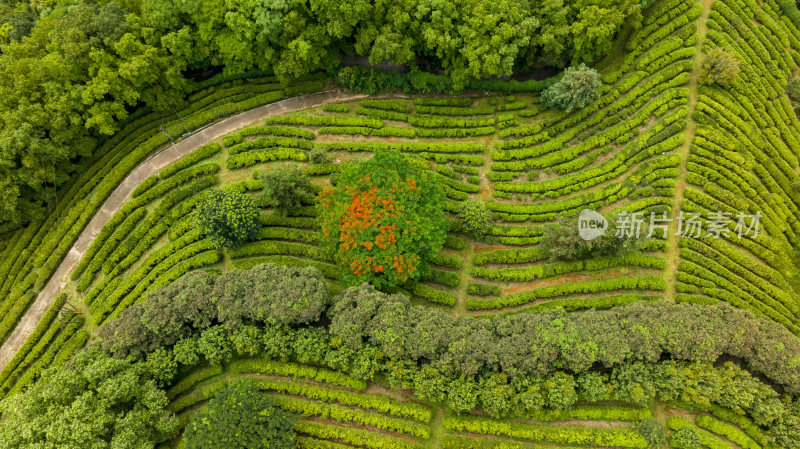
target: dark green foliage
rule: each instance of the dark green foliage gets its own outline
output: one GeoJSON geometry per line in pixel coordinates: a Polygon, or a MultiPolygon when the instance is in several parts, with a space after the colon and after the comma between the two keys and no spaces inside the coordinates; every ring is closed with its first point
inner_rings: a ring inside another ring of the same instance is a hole
{"type": "Polygon", "coordinates": [[[648,447],[652,449],[661,449],[667,447],[667,440],[666,429],[654,419],[646,419],[636,423],[635,430],[638,432],[646,439],[649,445],[648,447]]]}
{"type": "Polygon", "coordinates": [[[165,392],[159,389],[145,376],[146,370],[142,364],[110,357],[94,345],[77,354],[66,366],[48,369],[34,385],[23,393],[9,397],[0,403],[0,449],[44,447],[64,449],[73,448],[111,447],[122,449],[139,449],[152,446],[177,435],[178,419],[166,409],[168,402],[165,392]]]}
{"type": "Polygon", "coordinates": [[[198,205],[193,214],[193,218],[195,225],[202,234],[211,239],[214,246],[219,249],[229,249],[238,247],[244,243],[257,237],[260,226],[258,220],[259,210],[251,196],[231,190],[212,189],[198,205]]]}
{"type": "Polygon", "coordinates": [[[295,445],[294,425],[296,418],[280,409],[274,407],[272,398],[262,393],[255,387],[245,382],[236,382],[225,387],[214,396],[205,407],[193,416],[184,433],[185,449],[253,449],[258,448],[281,449],[293,449],[295,445]]]}
{"type": "Polygon", "coordinates": [[[509,376],[531,371],[542,374],[552,372],[557,368],[581,372],[598,363],[612,365],[623,360],[658,360],[664,352],[676,359],[711,363],[724,354],[746,359],[751,369],[764,373],[794,390],[800,383],[800,367],[791,367],[791,360],[800,355],[800,343],[781,326],[726,305],[714,306],[679,304],[664,301],[653,303],[638,302],[606,310],[569,313],[559,310],[537,313],[525,313],[481,319],[461,316],[423,306],[413,306],[404,296],[383,294],[366,285],[346,289],[336,298],[328,313],[331,318],[330,332],[355,350],[371,344],[395,359],[427,360],[442,371],[472,374],[496,364],[509,376]],[[515,344],[521,335],[525,336],[526,345],[515,344]],[[635,332],[620,334],[619,329],[639,329],[635,332]],[[462,339],[470,345],[454,344],[462,339]],[[550,348],[545,351],[531,348],[550,348]]]}
{"type": "Polygon", "coordinates": [[[483,238],[491,229],[493,225],[493,213],[484,202],[472,200],[463,202],[460,206],[457,217],[464,231],[477,239],[483,238]]]}
{"type": "Polygon", "coordinates": [[[731,84],[736,80],[740,69],[740,63],[736,56],[732,53],[719,48],[715,48],[705,54],[697,81],[703,84],[718,84],[724,86],[731,84]]]}
{"type": "Polygon", "coordinates": [[[317,320],[326,307],[328,295],[327,285],[320,271],[310,267],[296,267],[268,264],[260,264],[249,270],[236,270],[225,273],[216,278],[212,294],[216,304],[218,320],[232,327],[237,327],[246,322],[261,322],[272,326],[306,324],[317,320]]]}
{"type": "Polygon", "coordinates": [[[602,85],[600,75],[595,69],[590,68],[583,64],[565,69],[563,77],[554,84],[542,92],[542,102],[550,108],[556,108],[565,110],[565,112],[570,112],[575,109],[581,109],[592,103],[599,98],[599,89],[602,85]]]}
{"type": "Polygon", "coordinates": [[[263,190],[260,202],[265,206],[272,207],[279,213],[284,215],[313,201],[315,192],[306,173],[295,163],[284,165],[274,165],[265,171],[258,173],[258,179],[262,182],[263,190]]]}
{"type": "Polygon", "coordinates": [[[671,447],[677,449],[701,449],[701,442],[696,430],[690,427],[684,427],[672,433],[669,440],[671,447]]]}
{"type": "Polygon", "coordinates": [[[98,336],[103,340],[104,349],[112,351],[119,356],[131,355],[141,357],[159,347],[171,345],[180,339],[191,335],[197,330],[210,326],[216,316],[216,307],[211,301],[215,278],[206,272],[197,271],[188,273],[176,281],[149,294],[146,301],[139,302],[124,310],[118,318],[111,320],[99,330],[98,336]]]}
{"type": "MultiPolygon", "coordinates": [[[[303,268],[269,264],[260,264],[249,270],[238,270],[226,272],[216,277],[205,272],[191,272],[169,285],[149,294],[146,300],[139,302],[124,310],[118,318],[111,320],[98,330],[104,348],[121,357],[130,355],[141,357],[159,348],[172,346],[180,339],[196,334],[216,323],[224,324],[230,328],[237,329],[248,323],[263,323],[273,326],[287,325],[294,326],[316,321],[324,311],[328,299],[327,284],[319,271],[309,267],[303,268]]],[[[154,359],[151,363],[157,365],[165,362],[154,359]]],[[[208,335],[207,339],[210,343],[214,339],[208,335]]]]}
{"type": "Polygon", "coordinates": [[[601,256],[618,256],[637,249],[638,245],[638,239],[635,235],[620,237],[616,237],[617,229],[613,220],[608,220],[608,228],[602,236],[589,240],[583,240],[578,231],[578,217],[559,215],[555,221],[544,226],[540,246],[544,250],[550,255],[551,260],[577,260],[601,256]]]}

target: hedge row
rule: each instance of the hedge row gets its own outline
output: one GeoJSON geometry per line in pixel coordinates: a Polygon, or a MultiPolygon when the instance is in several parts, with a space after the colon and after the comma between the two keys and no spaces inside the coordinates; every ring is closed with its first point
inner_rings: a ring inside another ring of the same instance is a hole
{"type": "Polygon", "coordinates": [[[466,128],[493,127],[495,123],[495,118],[476,119],[456,118],[431,116],[417,115],[409,115],[408,120],[411,125],[422,128],[466,128]]]}
{"type": "Polygon", "coordinates": [[[724,422],[705,414],[697,415],[696,423],[699,427],[719,435],[723,436],[737,445],[740,449],[761,449],[761,446],[757,443],[744,432],[734,425],[724,422]]]}
{"type": "Polygon", "coordinates": [[[564,445],[579,445],[609,447],[620,447],[642,449],[648,448],[648,443],[641,435],[631,429],[578,427],[574,426],[565,427],[530,424],[515,422],[505,422],[470,416],[449,416],[443,418],[442,423],[444,428],[451,431],[501,436],[547,444],[564,445]]]}
{"type": "Polygon", "coordinates": [[[416,136],[415,129],[411,128],[385,126],[377,129],[368,127],[346,126],[338,126],[336,127],[322,127],[317,130],[320,134],[335,134],[356,135],[360,135],[380,137],[399,137],[412,138],[416,136]]]}
{"type": "Polygon", "coordinates": [[[330,256],[324,251],[318,247],[304,244],[288,242],[274,241],[258,241],[248,243],[238,248],[232,249],[228,253],[231,258],[235,258],[266,255],[288,255],[300,257],[306,257],[325,262],[331,261],[330,256]]]}
{"type": "Polygon", "coordinates": [[[407,121],[409,117],[407,113],[397,112],[390,110],[376,109],[372,109],[363,107],[359,107],[354,110],[356,114],[365,116],[384,120],[407,121]]]}
{"type": "Polygon", "coordinates": [[[371,100],[367,99],[360,102],[364,107],[398,112],[405,113],[411,112],[411,108],[408,103],[402,100],[371,100]]]}
{"type": "Polygon", "coordinates": [[[211,365],[209,366],[194,370],[172,386],[167,391],[167,397],[171,400],[178,396],[187,392],[200,382],[219,375],[223,373],[223,367],[220,365],[211,365]]]}
{"type": "Polygon", "coordinates": [[[415,283],[410,289],[410,291],[413,295],[424,299],[433,303],[440,304],[453,307],[457,303],[457,299],[455,295],[449,292],[431,287],[421,283],[415,283]]]}
{"type": "Polygon", "coordinates": [[[226,160],[226,167],[231,170],[254,165],[265,162],[282,161],[296,161],[300,162],[308,160],[308,156],[305,151],[294,148],[275,148],[264,150],[253,150],[231,156],[226,160]]]}
{"type": "Polygon", "coordinates": [[[501,288],[496,285],[479,283],[475,282],[469,282],[467,289],[467,293],[471,295],[478,296],[499,296],[501,293],[501,288]]]}
{"type": "Polygon", "coordinates": [[[298,398],[282,396],[275,396],[274,405],[296,415],[307,417],[311,416],[323,419],[330,419],[341,423],[359,426],[367,426],[390,432],[398,433],[422,439],[430,439],[430,430],[428,426],[415,422],[368,412],[360,409],[341,406],[334,404],[327,404],[298,398]]]}
{"type": "Polygon", "coordinates": [[[301,149],[310,150],[312,147],[312,143],[305,139],[293,137],[262,137],[252,140],[247,140],[237,144],[227,147],[228,154],[233,155],[256,149],[276,148],[276,147],[301,149]]]}
{"type": "Polygon", "coordinates": [[[638,253],[629,253],[622,256],[606,257],[600,257],[586,260],[566,261],[559,261],[520,268],[515,267],[509,268],[483,268],[477,267],[473,268],[471,274],[476,277],[490,280],[510,282],[528,281],[550,277],[565,273],[583,271],[595,271],[607,268],[621,266],[630,266],[642,268],[664,269],[667,261],[662,257],[654,256],[638,253]]]}
{"type": "Polygon", "coordinates": [[[598,296],[587,298],[571,298],[557,299],[535,303],[524,308],[524,312],[544,312],[559,309],[563,309],[568,312],[593,309],[600,310],[621,306],[641,301],[650,302],[662,300],[665,297],[637,294],[621,294],[617,295],[598,296]]]}
{"type": "Polygon", "coordinates": [[[295,427],[295,431],[303,434],[322,439],[334,439],[355,446],[361,446],[373,449],[424,449],[423,444],[404,439],[396,438],[376,432],[372,433],[365,432],[361,429],[337,426],[336,425],[312,421],[299,421],[295,427]]]}
{"type": "Polygon", "coordinates": [[[405,403],[396,401],[384,396],[361,393],[305,383],[279,381],[263,378],[254,378],[252,383],[260,389],[274,391],[288,395],[301,397],[323,402],[332,402],[355,407],[374,410],[380,413],[405,418],[424,423],[429,423],[433,417],[430,409],[413,403],[405,403]]]}
{"type": "Polygon", "coordinates": [[[348,117],[326,116],[294,115],[287,115],[268,118],[265,122],[267,124],[288,124],[306,126],[332,126],[355,127],[380,128],[385,125],[379,120],[371,118],[348,117]]]}
{"type": "Polygon", "coordinates": [[[267,375],[305,379],[344,387],[356,390],[362,391],[366,389],[366,383],[363,381],[332,370],[297,364],[263,359],[243,359],[232,362],[228,367],[228,371],[234,373],[255,373],[267,375]]]}
{"type": "Polygon", "coordinates": [[[418,97],[413,99],[414,106],[443,106],[466,107],[472,105],[472,99],[467,97],[418,97]]]}
{"type": "Polygon", "coordinates": [[[495,108],[491,107],[463,107],[441,106],[430,106],[420,105],[415,108],[417,113],[435,115],[456,116],[490,115],[495,113],[495,108]]]}
{"type": "Polygon", "coordinates": [[[575,294],[594,293],[619,290],[665,290],[666,282],[662,276],[632,276],[611,279],[568,283],[538,288],[490,300],[476,300],[468,299],[466,303],[467,310],[489,310],[516,306],[532,302],[536,300],[575,294]]]}
{"type": "Polygon", "coordinates": [[[374,142],[333,142],[329,143],[319,143],[314,146],[331,151],[366,152],[373,152],[384,149],[390,149],[402,152],[415,153],[483,153],[485,150],[485,146],[479,142],[459,143],[414,142],[401,143],[397,144],[392,143],[374,142]]]}
{"type": "MultiPolygon", "coordinates": [[[[310,140],[314,138],[314,133],[310,131],[299,128],[279,126],[270,126],[254,125],[241,129],[238,134],[239,138],[256,135],[266,135],[286,137],[293,137],[306,139],[310,140]]],[[[226,136],[227,137],[235,137],[237,134],[226,136]]],[[[227,143],[226,146],[230,146],[227,143]]]]}

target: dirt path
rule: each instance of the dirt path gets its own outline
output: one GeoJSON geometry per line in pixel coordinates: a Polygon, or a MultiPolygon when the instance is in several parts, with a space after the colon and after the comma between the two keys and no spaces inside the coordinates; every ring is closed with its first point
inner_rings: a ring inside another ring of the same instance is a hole
{"type": "Polygon", "coordinates": [[[678,225],[677,221],[686,188],[687,166],[690,150],[695,134],[696,123],[692,117],[697,103],[698,95],[698,78],[703,45],[708,31],[707,23],[713,0],[702,0],[701,4],[703,8],[701,15],[697,20],[697,32],[698,36],[692,71],[690,75],[689,86],[687,129],[683,145],[678,150],[681,160],[680,170],[675,188],[674,201],[669,217],[671,221],[668,228],[665,277],[666,283],[665,295],[669,299],[675,299],[677,293],[675,287],[680,251],[678,244],[679,237],[676,233],[678,225]]]}
{"type": "Polygon", "coordinates": [[[2,370],[27,339],[53,302],[56,296],[67,283],[69,274],[83,256],[99,232],[128,199],[135,188],[148,177],[157,174],[160,170],[202,146],[236,130],[256,123],[268,117],[320,106],[325,104],[365,98],[369,95],[356,94],[343,90],[331,90],[282,100],[246,111],[199,129],[181,140],[153,155],[133,170],[110,195],[82,232],[53,275],[21,319],[12,333],[0,348],[0,370],[2,370]]]}

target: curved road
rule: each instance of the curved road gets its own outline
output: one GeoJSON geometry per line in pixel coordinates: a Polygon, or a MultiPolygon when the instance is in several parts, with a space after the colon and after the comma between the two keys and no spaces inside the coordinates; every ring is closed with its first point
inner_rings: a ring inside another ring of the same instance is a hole
{"type": "Polygon", "coordinates": [[[107,199],[82,232],[53,275],[21,319],[12,333],[0,348],[0,370],[2,370],[31,334],[62,288],[66,285],[69,274],[83,256],[99,232],[128,199],[135,188],[147,178],[158,173],[162,169],[198,148],[238,129],[252,125],[271,116],[284,114],[331,103],[354,100],[369,97],[369,95],[355,94],[345,90],[331,90],[287,99],[255,108],[227,118],[198,130],[169,147],[148,158],[131,172],[126,177],[107,199]]]}

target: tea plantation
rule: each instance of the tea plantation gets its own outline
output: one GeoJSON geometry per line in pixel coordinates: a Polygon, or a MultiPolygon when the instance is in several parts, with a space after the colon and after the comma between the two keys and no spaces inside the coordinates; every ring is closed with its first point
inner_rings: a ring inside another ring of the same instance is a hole
{"type": "MultiPolygon", "coordinates": [[[[0,151],[26,147],[27,154],[0,160],[8,172],[0,231],[0,448],[483,448],[800,449],[800,77],[800,13],[792,2],[741,0],[659,0],[609,5],[571,2],[570,31],[542,43],[556,6],[496,2],[443,2],[463,12],[459,47],[483,41],[472,18],[484,17],[497,49],[458,58],[428,41],[448,34],[422,12],[442,7],[415,0],[412,18],[390,15],[397,5],[345,2],[337,15],[327,2],[262,2],[269,13],[251,23],[230,5],[209,1],[209,11],[227,11],[224,19],[183,6],[158,6],[153,2],[22,2],[2,10],[0,65],[55,57],[42,42],[84,41],[58,29],[66,17],[93,23],[85,48],[115,48],[114,77],[90,64],[83,110],[60,108],[75,133],[1,116],[0,151]],[[359,53],[364,40],[386,38],[440,63],[443,75],[420,71],[410,59],[408,74],[330,63],[331,50],[359,53]],[[365,5],[399,23],[424,23],[419,38],[344,18],[365,5]],[[566,69],[525,82],[494,77],[531,69],[531,60],[566,69]],[[508,53],[509,38],[520,49],[505,72],[485,73],[473,65],[508,53]],[[112,22],[142,41],[119,38],[112,47],[91,40],[112,22]],[[583,237],[586,212],[606,222],[605,235],[593,240],[583,237]],[[143,88],[125,77],[144,67],[162,67],[143,88]],[[77,153],[48,158],[33,153],[49,138],[53,154],[68,146],[77,153]],[[123,85],[141,95],[125,103],[110,93],[123,85]],[[285,41],[295,27],[328,36],[285,41]],[[164,83],[182,84],[180,98],[172,99],[164,83]],[[284,30],[269,39],[247,27],[284,30]],[[103,13],[90,20],[79,11],[88,5],[103,13]],[[581,44],[581,34],[595,36],[596,50],[581,44]],[[217,40],[197,42],[213,28],[217,40]],[[263,57],[269,64],[236,65],[263,57]],[[607,39],[594,35],[605,21],[607,39]],[[488,25],[497,11],[508,16],[488,25]]],[[[46,114],[20,105],[0,101],[0,107],[20,116],[46,114]]],[[[31,103],[57,101],[31,94],[31,103]]]]}

